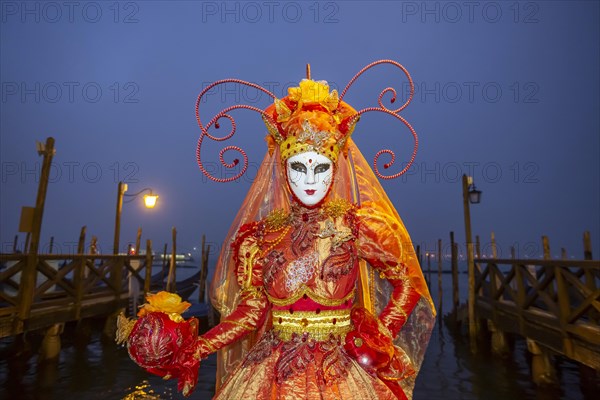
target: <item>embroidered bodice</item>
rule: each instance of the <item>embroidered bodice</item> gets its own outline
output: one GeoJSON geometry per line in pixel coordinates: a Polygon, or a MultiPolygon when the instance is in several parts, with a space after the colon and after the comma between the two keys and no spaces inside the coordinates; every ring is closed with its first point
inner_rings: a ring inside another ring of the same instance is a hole
{"type": "Polygon", "coordinates": [[[306,334],[316,340],[324,340],[332,333],[342,338],[351,328],[349,314],[355,300],[359,258],[365,260],[393,285],[390,301],[379,315],[379,320],[387,335],[394,337],[405,323],[420,296],[411,285],[411,280],[407,277],[405,264],[415,252],[404,252],[398,225],[393,215],[376,211],[367,202],[360,208],[344,200],[333,200],[311,210],[294,203],[289,212],[274,210],[266,218],[242,226],[232,244],[240,293],[239,305],[216,326],[200,337],[196,355],[201,358],[263,327],[272,327],[285,342],[306,334]]]}
{"type": "Polygon", "coordinates": [[[239,245],[238,272],[244,274],[262,272],[262,288],[274,309],[287,308],[309,310],[351,307],[357,275],[357,252],[355,244],[358,232],[355,207],[345,201],[329,202],[324,207],[316,209],[308,209],[296,204],[292,208],[291,212],[276,211],[250,228],[239,245]]]}

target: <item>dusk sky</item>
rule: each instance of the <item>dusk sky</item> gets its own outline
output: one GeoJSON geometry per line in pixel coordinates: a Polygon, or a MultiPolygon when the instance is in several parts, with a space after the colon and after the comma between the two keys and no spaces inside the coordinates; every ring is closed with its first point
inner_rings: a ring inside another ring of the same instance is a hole
{"type": "MultiPolygon", "coordinates": [[[[600,254],[600,7],[597,1],[521,1],[428,2],[416,1],[248,2],[152,1],[40,2],[1,1],[0,224],[1,252],[10,252],[18,229],[21,206],[34,206],[42,158],[37,155],[35,142],[55,137],[56,153],[48,190],[42,230],[41,251],[47,250],[50,237],[55,236],[55,253],[74,253],[81,226],[87,225],[87,242],[96,234],[102,254],[112,252],[117,181],[128,182],[130,194],[149,186],[160,196],[156,209],[146,210],[140,200],[123,206],[121,246],[134,242],[138,225],[143,227],[143,240],[151,238],[157,251],[170,241],[172,225],[178,229],[178,251],[192,252],[204,233],[214,248],[219,247],[266,151],[265,128],[258,114],[244,110],[233,111],[239,129],[234,137],[226,143],[212,143],[202,152],[204,160],[217,169],[219,149],[234,144],[248,151],[250,170],[237,182],[225,184],[210,181],[197,169],[195,150],[200,131],[195,122],[194,105],[198,93],[215,79],[236,78],[263,85],[281,98],[305,76],[305,63],[311,63],[313,77],[341,90],[362,67],[378,59],[392,59],[406,66],[417,86],[414,100],[402,114],[419,134],[419,151],[412,170],[398,179],[382,182],[408,229],[415,245],[432,252],[439,237],[447,244],[452,230],[462,250],[465,242],[460,175],[473,174],[476,186],[483,192],[481,204],[471,206],[473,232],[480,235],[487,254],[490,232],[495,232],[501,256],[509,258],[512,244],[521,258],[541,256],[541,235],[549,235],[553,257],[558,257],[563,246],[570,257],[583,258],[583,231],[591,231],[594,258],[600,254]]],[[[352,136],[368,161],[382,148],[394,149],[397,159],[393,173],[411,156],[411,132],[383,113],[369,113],[362,118],[352,136]]],[[[357,109],[376,105],[377,96],[387,86],[395,87],[402,98],[407,96],[407,79],[393,67],[382,66],[365,73],[343,99],[357,109]]],[[[210,94],[200,108],[205,122],[226,106],[243,103],[265,109],[272,101],[253,90],[230,85],[210,94]]],[[[225,122],[217,133],[225,134],[229,126],[225,122]]],[[[232,172],[220,170],[218,176],[231,176],[232,172]]],[[[21,248],[26,234],[20,233],[21,248]]]]}

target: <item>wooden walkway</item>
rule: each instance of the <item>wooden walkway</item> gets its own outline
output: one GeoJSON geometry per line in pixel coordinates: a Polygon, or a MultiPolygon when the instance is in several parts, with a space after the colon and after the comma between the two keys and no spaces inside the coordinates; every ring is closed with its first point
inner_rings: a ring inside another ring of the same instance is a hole
{"type": "Polygon", "coordinates": [[[478,319],[486,318],[492,334],[515,333],[527,338],[530,347],[539,347],[550,352],[562,355],[600,371],[600,261],[578,260],[475,259],[477,267],[475,271],[476,315],[478,319]]]}
{"type": "Polygon", "coordinates": [[[146,255],[133,256],[125,255],[99,255],[81,254],[59,255],[15,254],[0,254],[0,262],[3,267],[0,271],[0,338],[49,327],[55,324],[78,320],[94,316],[107,316],[128,305],[131,285],[138,285],[140,293],[148,291],[150,286],[152,256],[151,251],[146,255]]]}

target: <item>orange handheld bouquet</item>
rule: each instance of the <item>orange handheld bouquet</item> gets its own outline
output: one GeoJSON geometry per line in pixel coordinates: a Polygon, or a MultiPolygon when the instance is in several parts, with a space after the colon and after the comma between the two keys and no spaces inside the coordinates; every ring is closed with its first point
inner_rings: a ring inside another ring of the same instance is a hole
{"type": "Polygon", "coordinates": [[[182,301],[178,295],[166,292],[160,292],[156,294],[150,294],[146,296],[147,303],[143,305],[138,313],[139,320],[129,320],[120,315],[118,323],[117,342],[121,343],[126,342],[128,351],[132,360],[149,372],[167,379],[173,378],[178,379],[178,388],[186,397],[194,391],[198,376],[199,360],[190,354],[198,336],[198,321],[194,318],[185,321],[181,314],[192,304],[182,301]]]}

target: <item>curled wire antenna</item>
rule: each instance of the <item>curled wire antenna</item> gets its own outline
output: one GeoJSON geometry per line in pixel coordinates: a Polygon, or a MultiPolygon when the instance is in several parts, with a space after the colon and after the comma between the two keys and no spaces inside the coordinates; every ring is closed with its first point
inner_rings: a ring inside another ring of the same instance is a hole
{"type": "Polygon", "coordinates": [[[376,175],[381,179],[394,179],[405,173],[411,166],[415,159],[418,148],[418,137],[416,132],[412,126],[398,113],[408,106],[412,99],[414,94],[414,84],[410,75],[404,66],[392,60],[378,60],[366,66],[357,73],[349,82],[340,95],[339,100],[341,101],[350,87],[364,72],[373,67],[380,64],[391,64],[399,68],[407,77],[410,87],[410,93],[408,98],[402,106],[396,109],[389,108],[384,105],[382,100],[384,95],[389,92],[392,96],[390,100],[392,104],[396,101],[397,95],[396,91],[393,87],[388,87],[381,91],[378,97],[378,107],[368,107],[358,111],[352,122],[356,122],[362,114],[373,111],[382,112],[390,115],[403,123],[410,131],[414,139],[414,146],[412,154],[408,163],[402,170],[395,174],[391,175],[385,175],[381,174],[377,165],[379,157],[383,154],[389,154],[391,157],[390,161],[383,166],[385,170],[392,166],[395,162],[395,153],[389,149],[383,149],[376,153],[373,162],[373,169],[376,175]]]}
{"type": "Polygon", "coordinates": [[[271,92],[256,84],[236,79],[223,79],[215,82],[206,87],[198,96],[195,106],[196,119],[201,131],[197,144],[196,151],[196,157],[198,165],[203,174],[213,181],[222,183],[232,181],[238,179],[246,172],[248,165],[248,158],[246,152],[241,148],[237,146],[226,146],[219,151],[219,160],[222,166],[228,169],[235,168],[240,162],[239,158],[235,158],[231,163],[227,163],[224,158],[225,153],[232,151],[239,153],[243,159],[243,165],[240,171],[234,176],[227,178],[219,178],[212,175],[205,168],[201,158],[201,147],[205,138],[220,142],[230,139],[236,133],[236,125],[235,120],[228,112],[237,109],[246,109],[258,112],[265,118],[272,122],[272,118],[259,108],[244,104],[240,105],[233,105],[222,110],[216,115],[204,126],[201,121],[199,113],[199,107],[202,97],[213,88],[219,85],[229,83],[234,83],[251,87],[261,91],[274,99],[276,97],[271,92]],[[220,128],[219,119],[224,118],[229,120],[231,124],[231,131],[224,136],[218,137],[211,135],[208,131],[210,127],[214,125],[216,130],[220,128]]]}

